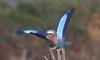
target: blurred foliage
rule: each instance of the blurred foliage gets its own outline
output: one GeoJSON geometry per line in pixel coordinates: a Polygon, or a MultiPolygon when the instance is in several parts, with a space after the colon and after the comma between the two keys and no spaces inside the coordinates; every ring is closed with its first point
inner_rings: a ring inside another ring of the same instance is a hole
{"type": "Polygon", "coordinates": [[[100,12],[99,9],[100,9],[99,4],[100,6],[99,1],[92,0],[90,1],[74,0],[75,1],[71,0],[70,1],[68,0],[41,0],[43,1],[39,0],[35,0],[37,1],[31,0],[27,1],[27,0],[24,1],[20,0],[19,2],[19,0],[15,2],[9,3],[7,3],[11,1],[4,1],[2,0],[0,3],[0,22],[1,20],[0,24],[3,25],[8,25],[7,27],[11,26],[10,27],[10,28],[19,29],[24,28],[22,29],[26,28],[25,29],[31,28],[32,30],[32,28],[43,29],[45,30],[51,28],[51,29],[55,29],[57,25],[57,24],[61,17],[64,13],[65,12],[69,9],[74,7],[75,8],[76,8],[75,14],[73,16],[71,20],[70,27],[67,29],[71,30],[68,32],[72,32],[74,27],[78,28],[76,29],[77,34],[81,35],[85,35],[83,36],[87,35],[87,33],[86,29],[81,26],[83,25],[79,25],[80,21],[90,22],[91,21],[87,21],[91,18],[91,12],[94,11],[98,13],[100,12]],[[81,19],[82,17],[83,19],[83,20],[81,19]],[[81,29],[79,28],[80,26],[81,28],[81,29]],[[14,4],[15,3],[17,4],[14,4]],[[97,6],[99,7],[96,7],[97,6]]]}
{"type": "MultiPolygon", "coordinates": [[[[67,0],[0,0],[0,42],[6,42],[12,46],[16,47],[17,43],[18,44],[20,45],[17,45],[21,47],[25,45],[25,47],[27,46],[28,48],[32,50],[32,46],[30,47],[29,47],[30,45],[28,44],[32,44],[32,41],[30,41],[29,36],[20,36],[22,37],[16,36],[16,35],[15,31],[19,29],[41,29],[46,30],[51,28],[52,29],[56,29],[57,24],[59,21],[61,17],[67,10],[72,8],[76,8],[76,10],[70,22],[68,29],[69,38],[68,38],[69,40],[73,39],[78,43],[81,45],[87,46],[81,48],[87,48],[89,49],[82,49],[85,51],[87,51],[83,53],[86,53],[89,50],[93,51],[91,46],[94,41],[92,41],[92,38],[90,42],[89,37],[90,39],[88,32],[89,32],[87,28],[88,26],[88,24],[90,24],[94,17],[92,17],[92,13],[98,13],[96,14],[100,15],[100,1],[98,0],[67,0]],[[81,42],[83,35],[84,37],[85,44],[81,44],[83,43],[83,41],[81,42]],[[77,41],[77,40],[81,40],[78,42],[77,41]],[[29,41],[26,40],[28,39],[29,41]],[[73,37],[74,35],[74,39],[73,37]],[[89,48],[87,47],[91,47],[89,48]],[[23,41],[24,40],[26,41],[23,41]]],[[[44,45],[39,47],[43,47],[39,50],[43,51],[43,48],[47,47],[47,43],[43,41],[40,45],[44,45]]],[[[74,47],[80,50],[82,50],[78,48],[76,47],[74,47]]],[[[76,44],[75,44],[76,46],[78,45],[76,44]]],[[[94,50],[96,50],[95,47],[94,50]]],[[[89,54],[85,55],[88,56],[88,55],[89,54]]],[[[99,58],[98,56],[96,57],[99,58]]],[[[81,60],[83,59],[78,59],[81,60]]],[[[70,49],[69,51],[71,51],[70,49]]],[[[33,55],[35,55],[34,53],[33,55]]],[[[93,55],[92,53],[91,55],[93,55]]],[[[77,58],[76,60],[78,60],[77,58]]],[[[86,60],[85,58],[84,60],[86,60]]],[[[89,60],[88,58],[87,60],[89,60]]],[[[92,60],[91,58],[90,60],[92,60]]],[[[97,60],[99,59],[95,59],[97,60]]]]}

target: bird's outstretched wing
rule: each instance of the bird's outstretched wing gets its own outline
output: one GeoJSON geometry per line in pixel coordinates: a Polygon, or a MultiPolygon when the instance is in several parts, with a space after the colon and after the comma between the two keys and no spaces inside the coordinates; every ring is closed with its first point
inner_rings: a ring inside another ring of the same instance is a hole
{"type": "Polygon", "coordinates": [[[40,30],[29,30],[25,29],[27,30],[17,30],[16,33],[19,34],[30,34],[35,35],[40,37],[45,38],[46,33],[44,32],[46,31],[40,30]]]}
{"type": "Polygon", "coordinates": [[[64,40],[64,34],[66,31],[66,29],[70,20],[73,13],[75,9],[74,8],[65,13],[63,17],[61,19],[59,23],[56,31],[57,35],[57,38],[59,38],[59,40],[64,40]]]}
{"type": "Polygon", "coordinates": [[[17,30],[16,33],[19,34],[29,34],[34,33],[34,34],[38,32],[35,30],[29,30],[25,29],[27,30],[17,30]]]}

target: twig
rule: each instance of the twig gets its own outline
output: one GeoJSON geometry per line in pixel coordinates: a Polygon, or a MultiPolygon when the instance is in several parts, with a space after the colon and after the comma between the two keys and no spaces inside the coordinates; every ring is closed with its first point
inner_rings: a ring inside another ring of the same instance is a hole
{"type": "Polygon", "coordinates": [[[53,49],[49,47],[49,49],[51,57],[52,60],[56,60],[53,50],[50,49],[53,49]]]}
{"type": "Polygon", "coordinates": [[[22,55],[21,60],[26,60],[27,50],[28,49],[24,49],[22,53],[22,55]]]}
{"type": "MultiPolygon", "coordinates": [[[[54,49],[53,51],[53,49],[49,47],[50,57],[51,55],[51,60],[56,60],[56,57],[57,57],[57,60],[66,60],[65,57],[65,49],[64,48],[54,49]],[[56,56],[55,57],[54,50],[56,50],[57,56],[56,56]]],[[[45,60],[49,60],[45,55],[43,56],[45,60]]]]}
{"type": "Polygon", "coordinates": [[[61,49],[57,49],[57,52],[58,60],[61,60],[61,49]]]}
{"type": "Polygon", "coordinates": [[[43,56],[45,60],[49,60],[48,59],[45,55],[43,56]]]}
{"type": "Polygon", "coordinates": [[[65,49],[63,48],[61,48],[62,56],[62,60],[65,60],[65,49]]]}

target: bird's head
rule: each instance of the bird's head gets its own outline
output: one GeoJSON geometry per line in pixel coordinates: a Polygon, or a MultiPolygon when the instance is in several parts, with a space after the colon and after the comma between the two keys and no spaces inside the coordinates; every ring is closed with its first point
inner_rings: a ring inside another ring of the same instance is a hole
{"type": "Polygon", "coordinates": [[[53,30],[47,30],[46,33],[47,33],[46,37],[48,40],[55,41],[57,40],[57,36],[55,31],[53,30]]]}
{"type": "Polygon", "coordinates": [[[56,34],[54,30],[48,30],[46,31],[47,35],[49,35],[56,34]]]}

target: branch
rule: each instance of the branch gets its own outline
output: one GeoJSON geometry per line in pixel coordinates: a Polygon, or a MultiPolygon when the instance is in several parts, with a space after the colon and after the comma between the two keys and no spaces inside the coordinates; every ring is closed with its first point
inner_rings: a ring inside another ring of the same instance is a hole
{"type": "Polygon", "coordinates": [[[51,57],[52,60],[56,60],[54,53],[52,49],[52,48],[49,47],[49,50],[51,57]]]}

